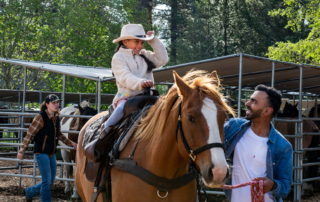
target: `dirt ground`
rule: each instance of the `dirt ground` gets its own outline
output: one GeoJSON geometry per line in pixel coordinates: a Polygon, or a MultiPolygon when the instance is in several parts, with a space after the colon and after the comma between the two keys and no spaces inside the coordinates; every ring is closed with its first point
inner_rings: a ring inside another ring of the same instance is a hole
{"type": "MultiPolygon", "coordinates": [[[[21,183],[21,187],[19,187],[19,178],[10,176],[0,176],[0,202],[20,202],[25,201],[25,197],[23,193],[23,190],[28,187],[33,186],[33,178],[22,178],[21,183]]],[[[52,202],[72,202],[81,201],[81,199],[76,200],[71,198],[71,193],[64,193],[64,187],[65,189],[64,181],[58,182],[56,180],[52,189],[52,202]]],[[[0,167],[13,167],[17,165],[17,162],[9,161],[0,161],[0,167]]],[[[27,175],[33,175],[33,168],[22,168],[22,174],[27,175]]],[[[2,173],[19,174],[19,169],[13,169],[9,170],[1,170],[0,172],[2,173]]],[[[33,198],[33,202],[40,202],[40,196],[33,198]]],[[[33,159],[33,155],[26,155],[26,159],[33,159]]],[[[16,158],[15,155],[10,156],[4,156],[7,158],[16,158]]],[[[57,177],[59,176],[59,172],[60,166],[58,166],[57,171],[57,177]]],[[[34,165],[31,163],[23,163],[23,165],[34,165]]],[[[37,176],[41,176],[37,168],[37,170],[37,176]]],[[[39,178],[36,183],[42,182],[39,178]]],[[[1,154],[0,152],[0,157],[4,157],[1,154]]],[[[71,182],[72,188],[74,183],[71,182]]],[[[65,178],[65,173],[64,176],[65,178]]]]}
{"type": "MultiPolygon", "coordinates": [[[[19,187],[19,177],[4,176],[0,176],[0,202],[20,202],[25,201],[25,197],[23,193],[24,188],[29,187],[33,185],[33,178],[22,178],[21,183],[21,187],[19,187]]],[[[71,193],[64,193],[64,182],[55,181],[52,191],[52,202],[81,202],[81,199],[71,199],[71,193]]],[[[302,197],[302,202],[320,202],[320,187],[317,187],[316,191],[310,195],[302,197]]],[[[209,195],[208,202],[227,202],[225,196],[209,195]]],[[[7,167],[12,167],[17,165],[17,163],[12,161],[0,161],[0,168],[7,167]]],[[[29,175],[33,175],[33,168],[23,168],[22,174],[29,175]]],[[[12,169],[10,170],[1,170],[0,172],[3,173],[18,174],[20,170],[16,169],[12,169]]],[[[293,202],[292,192],[287,199],[284,199],[284,202],[293,202]]],[[[40,202],[40,197],[35,197],[33,201],[36,202],[40,202]]],[[[31,155],[27,155],[25,159],[31,159],[34,157],[31,155]]],[[[6,158],[15,158],[15,156],[6,156],[6,158]]],[[[23,165],[32,165],[34,164],[28,163],[23,163],[23,165]]],[[[58,177],[60,166],[58,166],[57,177],[58,177]]],[[[37,175],[40,176],[40,174],[37,169],[37,175]]],[[[0,152],[0,157],[4,157],[1,154],[0,152]]],[[[37,179],[37,183],[41,182],[37,179]]]]}

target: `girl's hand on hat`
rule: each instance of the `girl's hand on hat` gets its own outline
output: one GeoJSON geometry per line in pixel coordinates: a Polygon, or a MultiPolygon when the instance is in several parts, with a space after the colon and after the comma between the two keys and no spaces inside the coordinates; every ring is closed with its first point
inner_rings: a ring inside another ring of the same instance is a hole
{"type": "Polygon", "coordinates": [[[145,80],[147,81],[143,81],[141,84],[142,87],[144,88],[149,87],[153,87],[154,85],[152,81],[150,80],[145,80]]]}
{"type": "Polygon", "coordinates": [[[147,33],[147,37],[148,35],[149,37],[153,35],[155,35],[154,31],[148,31],[147,33]]]}

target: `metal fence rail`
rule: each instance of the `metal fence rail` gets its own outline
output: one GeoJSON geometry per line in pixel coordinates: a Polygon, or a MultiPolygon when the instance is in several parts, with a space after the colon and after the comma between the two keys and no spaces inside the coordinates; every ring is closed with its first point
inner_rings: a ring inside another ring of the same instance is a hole
{"type": "MultiPolygon", "coordinates": [[[[33,165],[28,166],[24,166],[24,167],[21,165],[20,164],[15,167],[3,168],[1,169],[0,167],[0,170],[9,169],[17,169],[29,167],[33,167],[34,169],[34,175],[30,175],[16,174],[0,173],[0,176],[6,176],[19,177],[19,179],[24,178],[33,178],[34,184],[35,186],[35,179],[41,179],[41,176],[35,176],[35,170],[37,166],[36,163],[35,159],[31,160],[25,159],[21,160],[17,158],[1,158],[0,156],[0,161],[12,161],[16,162],[33,163],[33,165]]],[[[59,176],[61,177],[55,179],[55,180],[60,181],[70,181],[74,182],[75,180],[76,179],[67,178],[63,178],[62,175],[62,166],[65,165],[75,166],[75,163],[62,162],[58,161],[57,160],[57,165],[60,166],[60,172],[59,176]]],[[[1,143],[0,141],[0,146],[6,146],[17,147],[21,145],[20,143],[1,143]]],[[[57,146],[57,149],[69,149],[74,150],[74,148],[73,147],[63,146],[57,146]]],[[[29,147],[34,147],[34,144],[29,144],[28,148],[29,147]]]]}

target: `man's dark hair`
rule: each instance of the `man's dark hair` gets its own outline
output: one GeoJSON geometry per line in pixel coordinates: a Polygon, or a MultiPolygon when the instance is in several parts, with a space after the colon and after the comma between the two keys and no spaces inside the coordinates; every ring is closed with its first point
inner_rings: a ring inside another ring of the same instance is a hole
{"type": "Polygon", "coordinates": [[[275,88],[266,86],[262,84],[261,84],[255,87],[256,92],[257,91],[263,91],[267,93],[269,101],[270,107],[274,108],[273,109],[273,112],[272,117],[274,117],[277,113],[279,110],[282,103],[281,99],[282,97],[281,93],[277,90],[275,88]]]}

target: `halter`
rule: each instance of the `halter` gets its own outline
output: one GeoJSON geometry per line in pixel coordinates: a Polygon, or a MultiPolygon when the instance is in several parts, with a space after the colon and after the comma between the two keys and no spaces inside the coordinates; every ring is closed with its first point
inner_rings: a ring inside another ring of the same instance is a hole
{"type": "MultiPolygon", "coordinates": [[[[133,149],[129,157],[130,158],[115,159],[113,152],[109,153],[110,157],[110,161],[109,163],[112,167],[123,171],[131,174],[139,178],[145,182],[157,188],[158,189],[157,193],[158,197],[162,198],[166,198],[168,195],[168,191],[173,189],[177,189],[183,186],[196,179],[197,183],[198,197],[201,201],[200,190],[201,188],[206,195],[205,191],[200,184],[200,173],[196,167],[194,162],[196,159],[196,155],[206,150],[216,147],[222,148],[224,150],[226,149],[222,143],[213,143],[205,145],[195,150],[191,150],[185,138],[182,127],[181,118],[181,103],[179,104],[178,121],[176,131],[176,137],[177,139],[178,129],[179,129],[183,143],[189,154],[191,161],[190,169],[186,174],[180,177],[173,179],[168,179],[160,177],[137,165],[137,162],[133,160],[133,156],[137,145],[139,141],[138,139],[133,149]],[[160,192],[165,192],[165,195],[160,195],[160,192]]],[[[93,202],[97,197],[92,197],[93,202]]],[[[98,187],[98,182],[96,186],[98,187]]]]}
{"type": "Polygon", "coordinates": [[[185,138],[182,127],[181,118],[181,101],[179,105],[178,117],[178,121],[176,131],[176,138],[177,140],[178,129],[179,129],[182,141],[186,149],[189,154],[189,156],[193,163],[196,159],[196,155],[206,150],[216,147],[222,148],[224,151],[225,153],[225,146],[221,143],[213,143],[205,145],[195,150],[191,150],[185,138]]]}

